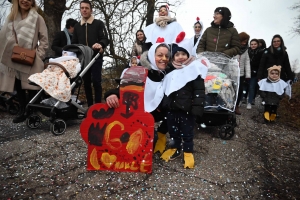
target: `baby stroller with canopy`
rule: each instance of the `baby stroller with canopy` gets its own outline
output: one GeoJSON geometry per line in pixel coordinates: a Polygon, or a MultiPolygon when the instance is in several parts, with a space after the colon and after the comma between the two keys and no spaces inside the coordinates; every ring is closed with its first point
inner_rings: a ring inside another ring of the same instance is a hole
{"type": "Polygon", "coordinates": [[[210,61],[210,65],[208,71],[205,81],[205,101],[204,112],[203,116],[196,119],[196,121],[203,129],[207,126],[219,126],[219,135],[221,139],[228,140],[233,137],[235,132],[234,129],[236,126],[236,117],[234,112],[236,104],[237,97],[239,84],[239,65],[237,60],[229,57],[223,53],[215,52],[203,52],[197,56],[202,56],[206,58],[210,61]]]}
{"type": "MultiPolygon", "coordinates": [[[[77,92],[77,96],[72,98],[67,102],[63,102],[53,98],[44,99],[42,102],[36,102],[40,99],[45,96],[45,91],[46,90],[42,89],[34,96],[26,107],[26,113],[29,114],[26,120],[26,124],[28,128],[34,129],[38,128],[42,122],[42,118],[37,113],[38,110],[43,116],[49,117],[49,121],[51,122],[50,127],[51,132],[55,135],[62,135],[65,131],[67,126],[65,121],[72,119],[80,119],[85,117],[87,110],[80,105],[78,101],[79,91],[77,92]],[[82,112],[78,112],[79,109],[82,112]]],[[[82,83],[82,78],[95,61],[100,55],[99,52],[92,60],[93,51],[90,47],[78,44],[73,45],[68,45],[62,48],[65,51],[72,52],[76,53],[78,59],[81,65],[81,70],[75,78],[71,79],[70,75],[64,66],[58,63],[52,63],[50,62],[44,65],[45,70],[49,66],[54,65],[60,67],[68,78],[70,79],[71,90],[78,86],[79,90],[82,83]]]]}

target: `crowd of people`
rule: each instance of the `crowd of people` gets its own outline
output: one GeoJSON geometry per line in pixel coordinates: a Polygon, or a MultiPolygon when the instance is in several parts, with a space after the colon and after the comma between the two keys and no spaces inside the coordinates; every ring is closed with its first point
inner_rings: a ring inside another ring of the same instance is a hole
{"type": "MultiPolygon", "coordinates": [[[[217,7],[214,11],[213,20],[208,28],[204,29],[204,25],[198,16],[193,24],[195,35],[191,38],[186,38],[184,30],[175,18],[171,17],[168,5],[161,5],[158,11],[159,16],[155,18],[154,23],[135,33],[136,39],[132,47],[131,56],[129,67],[142,66],[149,70],[145,92],[145,110],[153,115],[155,122],[162,122],[155,132],[154,153],[159,152],[163,160],[168,161],[176,158],[183,154],[184,162],[184,168],[194,168],[193,143],[195,117],[201,117],[204,111],[205,91],[204,80],[208,66],[203,62],[199,62],[197,55],[207,51],[212,52],[219,52],[238,60],[240,71],[240,83],[234,112],[238,115],[242,114],[239,109],[242,98],[247,98],[247,109],[251,109],[257,94],[261,95],[265,104],[265,111],[264,116],[267,121],[274,121],[276,116],[276,110],[287,86],[286,82],[294,79],[285,45],[281,35],[274,35],[268,49],[264,40],[254,38],[250,40],[250,36],[245,32],[238,32],[231,21],[231,11],[225,7],[217,7]],[[190,75],[178,79],[175,83],[180,85],[179,90],[168,77],[177,77],[183,72],[190,75]],[[168,86],[168,95],[159,89],[163,80],[168,86]],[[170,134],[171,142],[167,150],[166,132],[170,134]],[[152,98],[155,96],[161,96],[161,98],[152,98]],[[161,91],[163,95],[158,95],[161,91]]],[[[48,46],[47,27],[42,17],[37,13],[35,0],[13,0],[12,9],[0,33],[0,40],[4,42],[0,47],[0,91],[12,92],[16,89],[21,108],[20,113],[13,120],[14,124],[25,121],[27,114],[25,110],[26,105],[39,88],[28,83],[29,76],[43,71],[43,59],[48,46]],[[12,50],[16,43],[11,27],[16,30],[16,36],[19,40],[18,46],[31,49],[36,49],[36,56],[33,66],[28,67],[11,61],[12,50]]],[[[80,5],[81,20],[68,19],[65,28],[55,36],[51,46],[56,56],[62,56],[63,46],[70,44],[82,44],[92,48],[95,56],[98,52],[102,53],[108,44],[109,40],[104,23],[100,20],[94,18],[91,1],[83,0],[80,5]]],[[[100,56],[89,70],[83,77],[86,96],[88,106],[101,102],[102,96],[101,76],[103,56],[100,56]],[[95,100],[94,98],[91,84],[93,85],[95,100]]],[[[117,87],[109,91],[103,96],[109,107],[119,108],[119,91],[117,87]]]]}

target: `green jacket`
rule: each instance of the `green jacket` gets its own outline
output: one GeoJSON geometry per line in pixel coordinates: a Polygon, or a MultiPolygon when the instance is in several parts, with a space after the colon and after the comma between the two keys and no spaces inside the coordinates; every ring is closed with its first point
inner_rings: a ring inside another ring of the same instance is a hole
{"type": "Polygon", "coordinates": [[[220,26],[215,25],[212,21],[211,26],[212,27],[210,27],[206,29],[201,38],[198,45],[197,49],[197,53],[200,53],[205,51],[216,52],[221,52],[226,54],[231,57],[235,56],[236,55],[240,52],[240,43],[239,36],[237,31],[233,26],[235,25],[231,22],[228,23],[227,28],[223,28],[220,26]]]}

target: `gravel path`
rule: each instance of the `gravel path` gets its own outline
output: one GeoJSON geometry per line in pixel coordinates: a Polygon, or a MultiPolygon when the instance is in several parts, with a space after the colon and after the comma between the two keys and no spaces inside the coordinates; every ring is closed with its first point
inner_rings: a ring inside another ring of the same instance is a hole
{"type": "Polygon", "coordinates": [[[40,128],[31,130],[26,127],[25,123],[17,124],[11,124],[13,116],[0,111],[0,148],[1,152],[0,179],[0,199],[79,199],[178,199],[206,199],[210,200],[221,199],[300,199],[300,160],[299,156],[300,142],[299,132],[283,126],[276,122],[271,124],[264,124],[262,118],[255,106],[250,110],[245,110],[245,104],[240,108],[243,114],[237,117],[238,127],[235,128],[235,136],[230,140],[223,140],[218,137],[218,131],[215,127],[203,129],[197,128],[195,139],[195,159],[196,165],[194,169],[184,169],[182,159],[176,159],[167,163],[159,159],[159,155],[154,155],[152,174],[106,172],[102,171],[86,172],[86,158],[87,148],[79,133],[80,120],[69,122],[67,130],[63,136],[54,136],[49,130],[50,123],[45,120],[40,128]]]}

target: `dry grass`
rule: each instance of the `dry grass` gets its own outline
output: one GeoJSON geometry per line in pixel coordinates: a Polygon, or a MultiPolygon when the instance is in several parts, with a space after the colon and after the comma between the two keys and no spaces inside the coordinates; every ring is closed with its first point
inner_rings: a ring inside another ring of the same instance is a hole
{"type": "Polygon", "coordinates": [[[277,121],[280,123],[289,127],[296,128],[294,129],[300,130],[300,82],[298,81],[299,82],[293,84],[292,87],[292,97],[289,101],[287,97],[282,100],[278,109],[278,113],[280,116],[277,121]]]}

